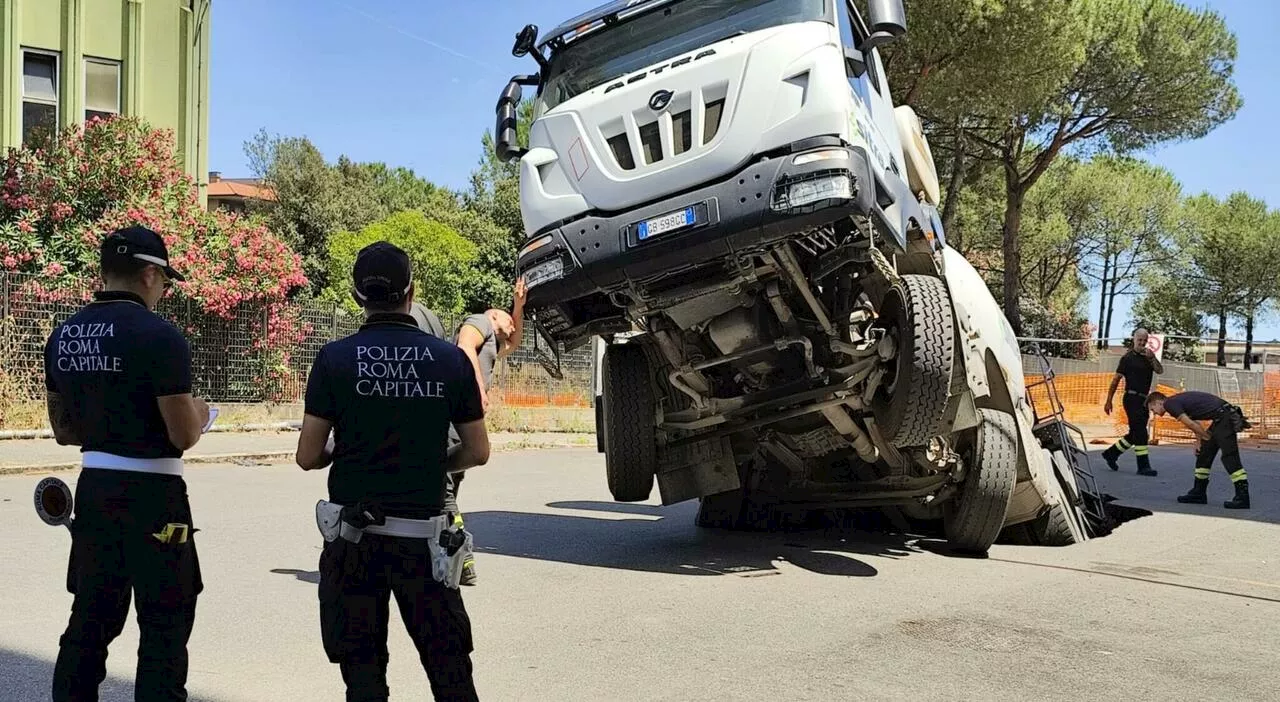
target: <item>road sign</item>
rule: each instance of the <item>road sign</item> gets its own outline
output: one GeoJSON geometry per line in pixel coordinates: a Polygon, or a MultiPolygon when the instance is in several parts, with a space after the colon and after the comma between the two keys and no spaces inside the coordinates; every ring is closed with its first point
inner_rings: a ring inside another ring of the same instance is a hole
{"type": "Polygon", "coordinates": [[[1149,334],[1148,337],[1147,348],[1151,350],[1157,359],[1162,362],[1162,357],[1164,345],[1165,337],[1163,334],[1149,334]]]}

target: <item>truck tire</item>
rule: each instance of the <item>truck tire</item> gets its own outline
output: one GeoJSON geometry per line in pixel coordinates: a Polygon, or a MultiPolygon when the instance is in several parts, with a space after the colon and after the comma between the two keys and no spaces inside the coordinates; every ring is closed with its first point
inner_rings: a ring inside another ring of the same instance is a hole
{"type": "Polygon", "coordinates": [[[655,398],[651,380],[649,363],[643,347],[638,344],[618,344],[607,347],[602,360],[602,427],[608,487],[615,500],[621,502],[638,502],[649,499],[655,477],[657,454],[655,415],[655,398]]]}
{"type": "Polygon", "coordinates": [[[879,314],[890,323],[890,333],[896,333],[898,346],[891,391],[883,385],[873,398],[872,407],[876,421],[885,439],[897,447],[922,446],[933,437],[946,434],[945,421],[956,360],[956,330],[951,300],[943,281],[936,277],[921,275],[906,275],[886,295],[879,314]]]}
{"type": "Polygon", "coordinates": [[[989,409],[980,409],[980,420],[969,461],[969,471],[958,496],[945,512],[944,526],[948,541],[956,550],[984,554],[996,540],[1002,530],[1017,480],[1018,462],[1018,443],[1016,421],[1012,415],[989,409]]]}

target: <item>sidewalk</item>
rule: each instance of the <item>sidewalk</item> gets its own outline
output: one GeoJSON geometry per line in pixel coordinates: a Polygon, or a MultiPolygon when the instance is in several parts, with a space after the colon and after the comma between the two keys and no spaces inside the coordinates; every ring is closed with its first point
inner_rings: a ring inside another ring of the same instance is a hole
{"type": "MultiPolygon", "coordinates": [[[[211,433],[204,436],[194,449],[186,453],[184,460],[188,463],[207,463],[246,459],[291,460],[297,447],[298,431],[279,431],[273,432],[232,433],[211,433]]],[[[79,447],[60,446],[52,439],[0,440],[0,475],[42,470],[63,470],[79,468],[79,447]]],[[[595,447],[595,435],[568,433],[492,433],[490,437],[494,452],[546,447],[595,447]]]]}

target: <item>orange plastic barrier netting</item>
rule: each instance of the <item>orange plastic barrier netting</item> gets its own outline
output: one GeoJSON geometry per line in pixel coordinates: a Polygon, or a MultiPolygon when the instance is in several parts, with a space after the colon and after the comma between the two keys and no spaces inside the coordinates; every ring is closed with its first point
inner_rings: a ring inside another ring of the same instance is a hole
{"type": "MultiPolygon", "coordinates": [[[[1057,395],[1063,406],[1066,419],[1093,436],[1120,437],[1128,432],[1128,421],[1122,405],[1123,384],[1114,399],[1113,413],[1107,417],[1104,407],[1113,373],[1077,373],[1054,376],[1057,395]]],[[[1242,408],[1253,427],[1240,437],[1245,441],[1272,441],[1280,439],[1280,371],[1266,373],[1261,392],[1240,393],[1222,398],[1242,408]]],[[[1195,436],[1173,417],[1152,417],[1150,425],[1152,444],[1167,443],[1190,443],[1195,441],[1195,436]]],[[[1030,399],[1043,415],[1051,407],[1047,385],[1038,385],[1029,389],[1030,399]]],[[[1182,389],[1158,383],[1155,389],[1167,395],[1177,394],[1182,389]]],[[[1041,382],[1044,376],[1027,374],[1024,379],[1029,387],[1041,382]]]]}

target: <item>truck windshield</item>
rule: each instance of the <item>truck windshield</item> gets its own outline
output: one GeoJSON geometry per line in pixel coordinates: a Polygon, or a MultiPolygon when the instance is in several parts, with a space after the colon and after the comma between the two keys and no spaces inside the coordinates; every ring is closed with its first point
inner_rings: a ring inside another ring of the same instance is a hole
{"type": "Polygon", "coordinates": [[[736,35],[789,23],[826,20],[826,0],[680,0],[654,11],[628,19],[617,25],[600,29],[553,53],[539,100],[539,112],[550,109],[580,94],[618,77],[736,35]]]}

